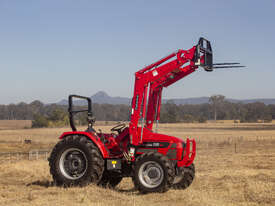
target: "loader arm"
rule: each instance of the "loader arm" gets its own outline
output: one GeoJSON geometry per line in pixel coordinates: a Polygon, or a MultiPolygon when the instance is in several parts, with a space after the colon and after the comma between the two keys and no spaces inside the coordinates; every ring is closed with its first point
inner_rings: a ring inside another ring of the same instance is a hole
{"type": "Polygon", "coordinates": [[[130,143],[135,146],[142,144],[143,132],[144,128],[152,130],[155,119],[158,124],[160,117],[161,99],[163,87],[167,87],[175,83],[195,71],[200,67],[204,68],[205,71],[210,72],[214,69],[227,68],[239,68],[245,66],[235,66],[240,63],[221,63],[213,64],[213,55],[210,41],[209,41],[204,38],[200,38],[198,44],[187,50],[179,50],[144,68],[135,73],[135,79],[134,94],[132,100],[131,115],[131,119],[129,127],[130,133],[130,143]],[[141,134],[138,136],[138,125],[140,119],[141,121],[141,134]]]}
{"type": "Polygon", "coordinates": [[[160,115],[161,100],[162,92],[163,87],[167,87],[176,82],[195,71],[199,66],[207,67],[208,69],[212,67],[212,63],[206,65],[205,62],[206,56],[208,60],[209,59],[212,58],[212,54],[210,43],[209,44],[210,48],[208,48],[209,52],[200,48],[200,41],[199,44],[195,46],[188,50],[179,50],[148,66],[135,73],[135,79],[134,94],[132,100],[130,129],[130,140],[132,145],[138,145],[142,143],[142,138],[143,130],[146,126],[146,128],[152,130],[153,124],[156,119],[158,123],[160,115]],[[141,118],[141,135],[137,134],[138,123],[141,118]],[[209,57],[211,51],[211,56],[209,57]]]}

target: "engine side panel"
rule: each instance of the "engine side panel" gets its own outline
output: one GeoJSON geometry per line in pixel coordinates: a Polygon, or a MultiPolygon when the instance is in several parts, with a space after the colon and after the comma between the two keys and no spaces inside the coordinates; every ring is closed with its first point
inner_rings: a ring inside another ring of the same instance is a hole
{"type": "Polygon", "coordinates": [[[195,157],[196,151],[195,142],[196,141],[187,139],[188,146],[186,148],[186,142],[183,141],[183,140],[176,137],[155,133],[145,128],[144,127],[143,132],[141,132],[141,128],[138,128],[139,134],[143,134],[142,141],[143,139],[143,143],[138,146],[137,147],[136,155],[137,154],[139,155],[145,152],[158,152],[164,155],[168,156],[169,160],[176,161],[178,167],[189,166],[193,161],[195,157]],[[190,147],[190,143],[191,141],[191,145],[190,147]]]}

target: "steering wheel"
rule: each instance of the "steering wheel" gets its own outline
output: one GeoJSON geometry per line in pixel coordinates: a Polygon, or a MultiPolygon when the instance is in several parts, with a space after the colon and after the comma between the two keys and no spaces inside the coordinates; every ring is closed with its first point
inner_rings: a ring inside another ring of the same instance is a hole
{"type": "Polygon", "coordinates": [[[118,133],[122,133],[121,132],[126,126],[126,124],[122,123],[123,124],[119,124],[115,126],[112,128],[111,127],[111,131],[117,131],[118,133]]]}

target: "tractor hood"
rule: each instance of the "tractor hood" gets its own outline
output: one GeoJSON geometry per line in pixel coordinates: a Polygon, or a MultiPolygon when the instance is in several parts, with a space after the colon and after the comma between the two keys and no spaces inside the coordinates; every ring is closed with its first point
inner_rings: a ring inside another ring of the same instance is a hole
{"type": "Polygon", "coordinates": [[[140,136],[142,134],[143,137],[142,138],[143,142],[155,142],[157,141],[162,142],[166,142],[175,143],[184,142],[184,140],[180,138],[163,134],[157,133],[155,133],[150,130],[146,128],[143,128],[143,132],[141,132],[141,128],[138,128],[138,132],[140,136]]]}

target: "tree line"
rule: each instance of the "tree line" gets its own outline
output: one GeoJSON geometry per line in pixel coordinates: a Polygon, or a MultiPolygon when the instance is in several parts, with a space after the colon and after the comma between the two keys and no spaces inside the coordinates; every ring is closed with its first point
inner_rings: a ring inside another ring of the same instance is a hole
{"type": "MultiPolygon", "coordinates": [[[[207,103],[195,105],[190,104],[180,105],[176,105],[173,101],[169,101],[161,106],[161,117],[160,122],[166,123],[187,122],[204,122],[208,120],[238,120],[241,122],[256,122],[260,120],[265,122],[269,122],[275,119],[275,105],[266,105],[260,102],[244,104],[240,103],[232,103],[226,100],[223,95],[214,95],[209,98],[209,102],[207,103]]],[[[67,106],[54,104],[44,104],[39,101],[34,101],[29,104],[24,103],[4,105],[0,105],[0,119],[2,120],[6,119],[15,120],[33,120],[33,127],[38,127],[63,126],[69,124],[67,109],[67,106]]],[[[130,106],[126,105],[96,104],[93,104],[93,112],[96,120],[103,121],[130,121],[130,106]]],[[[86,114],[80,114],[76,119],[79,124],[86,124],[86,114]]]]}
{"type": "Polygon", "coordinates": [[[168,102],[163,105],[161,112],[161,117],[160,121],[164,123],[165,122],[175,123],[176,122],[205,122],[208,120],[235,120],[241,122],[256,122],[260,121],[265,122],[271,122],[275,117],[275,105],[266,105],[260,102],[244,104],[238,103],[233,103],[225,101],[213,103],[211,102],[203,104],[195,105],[186,104],[184,105],[176,105],[172,102],[168,102]]]}

